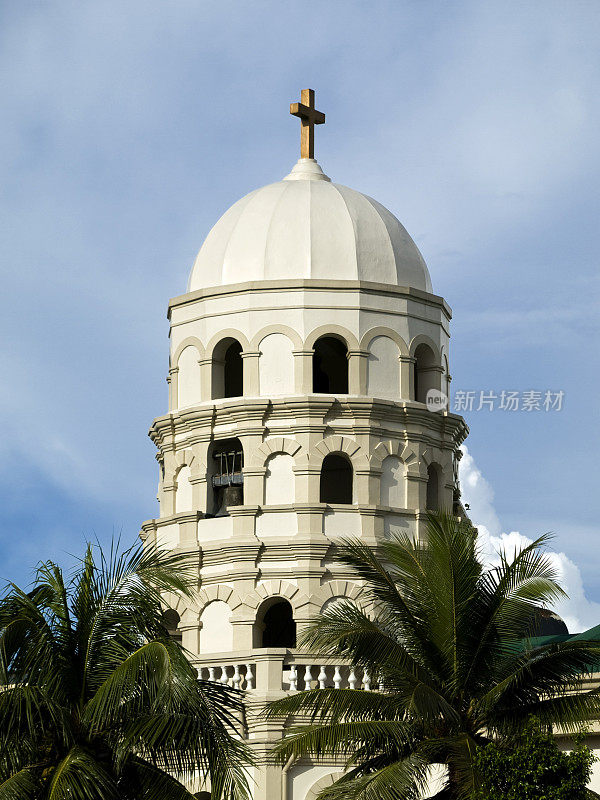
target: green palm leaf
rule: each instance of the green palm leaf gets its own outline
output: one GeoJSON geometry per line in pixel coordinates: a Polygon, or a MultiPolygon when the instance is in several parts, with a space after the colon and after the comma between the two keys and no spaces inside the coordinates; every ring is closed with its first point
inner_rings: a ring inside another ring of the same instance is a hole
{"type": "Polygon", "coordinates": [[[337,544],[335,558],[363,582],[363,595],[375,611],[372,619],[347,600],[327,609],[307,628],[301,643],[331,663],[346,661],[369,671],[374,685],[382,684],[383,691],[373,692],[345,689],[317,689],[295,693],[271,703],[264,713],[282,720],[286,727],[284,739],[273,747],[273,755],[280,761],[309,754],[316,759],[345,758],[348,774],[320,794],[329,800],[400,800],[421,797],[430,768],[440,764],[447,770],[447,783],[435,797],[459,800],[470,797],[478,781],[472,764],[476,747],[485,745],[491,735],[509,742],[536,714],[541,724],[559,726],[569,734],[600,714],[600,693],[583,691],[585,675],[600,662],[600,644],[579,638],[546,644],[530,640],[536,633],[536,610],[564,597],[553,563],[543,549],[549,537],[543,537],[509,557],[501,554],[499,567],[483,568],[472,526],[442,512],[429,515],[427,531],[421,542],[402,535],[371,549],[357,539],[337,544]]]}

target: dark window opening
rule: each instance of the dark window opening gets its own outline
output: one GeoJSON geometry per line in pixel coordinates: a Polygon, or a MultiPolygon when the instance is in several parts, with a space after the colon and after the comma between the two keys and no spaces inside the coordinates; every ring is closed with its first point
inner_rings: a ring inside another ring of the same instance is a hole
{"type": "Polygon", "coordinates": [[[242,445],[238,438],[218,441],[213,444],[210,451],[209,464],[209,476],[210,474],[208,516],[227,516],[229,507],[243,505],[244,500],[243,487],[243,471],[244,462],[242,445]]]}
{"type": "Polygon", "coordinates": [[[345,456],[338,454],[329,454],[325,458],[322,465],[320,479],[320,502],[334,504],[353,504],[353,471],[351,463],[345,456]]]}
{"type": "Polygon", "coordinates": [[[339,339],[332,337],[323,337],[314,344],[313,365],[313,392],[329,394],[348,394],[348,351],[346,345],[339,339]]]}
{"type": "Polygon", "coordinates": [[[229,346],[225,354],[224,375],[224,397],[238,397],[243,395],[243,361],[241,356],[242,348],[240,344],[236,341],[229,346]]]}
{"type": "Polygon", "coordinates": [[[269,607],[264,614],[262,621],[261,647],[279,647],[292,648],[296,647],[296,624],[293,618],[293,611],[289,602],[285,600],[279,600],[269,607]]]}
{"type": "Polygon", "coordinates": [[[236,339],[228,338],[218,343],[213,350],[212,361],[212,399],[243,396],[243,371],[242,346],[236,339]]]}
{"type": "Polygon", "coordinates": [[[414,356],[415,360],[413,367],[414,382],[413,387],[414,399],[418,402],[426,403],[427,398],[427,394],[430,389],[439,389],[440,377],[440,369],[436,362],[434,353],[430,347],[425,344],[421,344],[416,348],[414,356]]]}

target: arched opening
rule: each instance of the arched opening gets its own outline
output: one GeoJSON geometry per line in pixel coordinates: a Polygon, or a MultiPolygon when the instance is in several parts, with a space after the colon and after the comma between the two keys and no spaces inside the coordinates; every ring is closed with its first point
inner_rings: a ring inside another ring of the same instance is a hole
{"type": "Polygon", "coordinates": [[[441,472],[440,467],[436,464],[431,464],[428,468],[428,475],[426,495],[426,506],[427,510],[435,511],[439,510],[440,504],[441,484],[441,472]]]}
{"type": "Polygon", "coordinates": [[[243,395],[243,373],[242,346],[238,341],[232,338],[225,338],[215,346],[212,356],[212,399],[231,397],[239,397],[243,395]]]}
{"type": "Polygon", "coordinates": [[[351,462],[345,455],[338,453],[329,453],[323,461],[320,477],[320,502],[332,504],[353,504],[353,471],[351,462]]]}
{"type": "Polygon", "coordinates": [[[427,344],[420,344],[416,349],[414,355],[413,373],[414,377],[414,398],[417,402],[426,403],[427,394],[430,389],[439,389],[439,377],[440,371],[433,351],[427,344]]]}
{"type": "Polygon", "coordinates": [[[240,440],[236,438],[215,441],[209,449],[208,466],[209,488],[207,506],[207,516],[227,516],[229,507],[243,505],[244,500],[243,487],[243,450],[240,440]]]}
{"type": "Polygon", "coordinates": [[[271,598],[261,608],[255,624],[255,647],[268,647],[291,648],[296,647],[296,624],[293,617],[293,610],[291,604],[283,598],[271,598]]]}
{"type": "Polygon", "coordinates": [[[315,341],[313,357],[313,392],[329,394],[348,394],[348,350],[346,344],[340,339],[329,336],[325,336],[315,341]]]}
{"type": "Polygon", "coordinates": [[[169,608],[164,611],[162,615],[162,624],[166,629],[171,639],[179,643],[182,641],[182,634],[178,627],[181,621],[179,613],[174,609],[169,608]]]}

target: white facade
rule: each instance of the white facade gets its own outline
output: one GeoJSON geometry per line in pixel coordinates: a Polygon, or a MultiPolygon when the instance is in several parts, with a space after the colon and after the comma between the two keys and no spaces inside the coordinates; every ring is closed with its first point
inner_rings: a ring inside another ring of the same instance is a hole
{"type": "MultiPolygon", "coordinates": [[[[468,432],[461,416],[429,411],[424,402],[428,388],[449,391],[449,307],[431,291],[429,273],[417,248],[395,217],[376,202],[352,190],[331,183],[313,159],[302,159],[286,179],[252,193],[233,206],[212,229],[195,262],[188,292],[170,302],[171,342],[168,414],[155,419],[150,434],[158,449],[160,516],[143,524],[143,539],[198,555],[199,601],[191,608],[172,597],[183,641],[203,677],[227,681],[248,690],[249,705],[310,684],[368,687],[369,678],[342,664],[327,666],[295,647],[295,636],[324,606],[343,596],[361,603],[361,586],[331,561],[332,546],[340,537],[355,535],[372,544],[399,530],[421,535],[426,507],[451,507],[458,502],[456,466],[458,448],[468,432]]],[[[308,800],[340,771],[340,765],[298,762],[285,769],[265,764],[268,747],[282,733],[277,724],[254,721],[250,713],[248,737],[264,762],[254,777],[256,800],[308,800]]]]}

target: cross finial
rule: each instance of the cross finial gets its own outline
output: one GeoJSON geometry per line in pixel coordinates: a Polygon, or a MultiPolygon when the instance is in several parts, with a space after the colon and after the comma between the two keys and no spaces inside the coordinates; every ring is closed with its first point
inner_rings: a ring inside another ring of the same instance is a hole
{"type": "Polygon", "coordinates": [[[290,114],[301,118],[301,158],[314,158],[314,125],[325,123],[325,114],[315,109],[315,93],[313,89],[305,89],[301,91],[301,103],[290,103],[290,114]]]}

